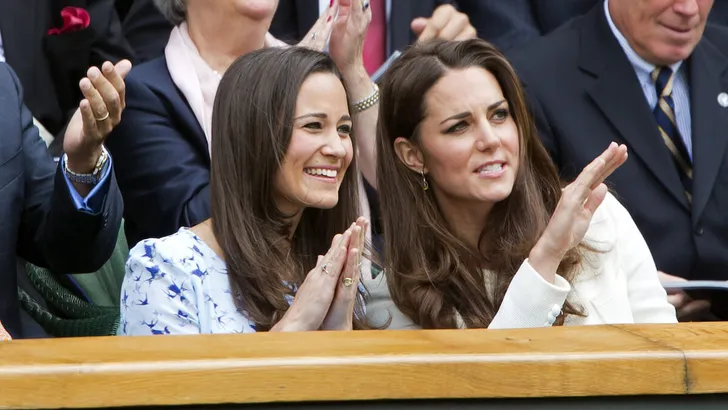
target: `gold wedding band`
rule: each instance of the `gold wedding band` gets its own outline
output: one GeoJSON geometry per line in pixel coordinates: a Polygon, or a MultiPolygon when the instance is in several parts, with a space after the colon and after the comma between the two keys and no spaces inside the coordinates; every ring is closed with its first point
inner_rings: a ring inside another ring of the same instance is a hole
{"type": "Polygon", "coordinates": [[[343,284],[345,287],[349,287],[353,285],[353,279],[351,278],[343,278],[343,284]]]}
{"type": "Polygon", "coordinates": [[[98,122],[103,121],[109,118],[110,114],[108,111],[107,112],[103,117],[94,119],[98,122]]]}

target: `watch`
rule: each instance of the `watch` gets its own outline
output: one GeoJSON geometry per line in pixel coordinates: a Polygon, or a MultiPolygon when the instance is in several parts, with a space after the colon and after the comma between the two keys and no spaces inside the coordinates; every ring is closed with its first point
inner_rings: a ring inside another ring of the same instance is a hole
{"type": "Polygon", "coordinates": [[[68,157],[65,153],[63,159],[64,165],[64,174],[73,182],[88,185],[96,185],[99,181],[108,159],[109,155],[105,147],[102,144],[102,151],[92,172],[88,174],[75,173],[68,168],[68,157]]]}

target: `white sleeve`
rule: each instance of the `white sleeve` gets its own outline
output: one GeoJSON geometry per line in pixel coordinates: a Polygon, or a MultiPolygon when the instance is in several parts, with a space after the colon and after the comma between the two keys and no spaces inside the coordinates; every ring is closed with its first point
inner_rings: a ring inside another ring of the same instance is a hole
{"type": "Polygon", "coordinates": [[[150,239],[140,243],[131,250],[126,265],[126,271],[121,290],[120,318],[119,335],[198,334],[200,331],[196,296],[193,289],[193,276],[186,273],[175,263],[175,258],[164,253],[163,239],[150,239]]]}
{"type": "Polygon", "coordinates": [[[667,300],[666,292],[660,283],[653,257],[641,233],[628,212],[618,200],[609,193],[603,205],[609,212],[615,226],[617,239],[616,243],[619,265],[627,279],[629,301],[635,323],[677,323],[675,308],[667,300]]]}
{"type": "Polygon", "coordinates": [[[488,328],[493,329],[525,328],[538,327],[550,327],[561,311],[571,287],[567,280],[557,274],[553,284],[549,283],[537,272],[533,268],[526,258],[515,275],[510,284],[499,309],[488,328]]]}

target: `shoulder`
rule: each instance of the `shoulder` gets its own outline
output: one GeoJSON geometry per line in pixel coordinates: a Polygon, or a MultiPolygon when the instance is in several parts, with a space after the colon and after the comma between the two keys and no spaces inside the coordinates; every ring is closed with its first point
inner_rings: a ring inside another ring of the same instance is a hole
{"type": "Polygon", "coordinates": [[[224,264],[200,239],[187,229],[181,228],[177,233],[161,238],[143,240],[130,250],[127,266],[127,274],[155,275],[156,270],[158,275],[167,274],[180,278],[197,277],[201,282],[209,275],[210,271],[224,271],[224,264]]]}
{"type": "Polygon", "coordinates": [[[631,238],[621,237],[621,233],[627,228],[631,227],[634,223],[630,214],[613,193],[608,192],[604,200],[593,216],[588,230],[585,236],[585,241],[589,244],[603,251],[608,251],[617,244],[617,240],[628,240],[631,238]]]}
{"type": "Polygon", "coordinates": [[[519,77],[527,82],[542,79],[548,82],[553,81],[552,77],[543,75],[543,73],[561,72],[568,67],[576,68],[580,39],[579,31],[581,26],[581,20],[585,17],[579,17],[556,30],[529,43],[522,47],[518,47],[506,52],[506,56],[514,67],[519,77]]]}
{"type": "Polygon", "coordinates": [[[728,58],[728,27],[720,25],[714,24],[708,24],[705,29],[703,39],[703,41],[708,41],[724,55],[728,58]]]}
{"type": "Polygon", "coordinates": [[[13,105],[19,105],[19,101],[21,93],[19,81],[15,73],[9,65],[4,62],[0,62],[0,95],[3,101],[9,98],[12,99],[13,105]]]}

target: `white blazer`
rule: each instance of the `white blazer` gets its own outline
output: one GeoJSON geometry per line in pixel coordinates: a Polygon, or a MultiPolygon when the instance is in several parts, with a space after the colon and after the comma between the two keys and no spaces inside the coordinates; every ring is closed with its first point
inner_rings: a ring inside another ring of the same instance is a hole
{"type": "MultiPolygon", "coordinates": [[[[585,312],[585,317],[568,315],[564,325],[628,324],[633,323],[677,323],[675,308],[667,302],[667,295],[660,283],[652,256],[641,234],[628,212],[612,194],[608,195],[593,217],[584,241],[601,252],[587,256],[571,286],[563,277],[557,275],[553,284],[547,282],[525,260],[513,278],[497,313],[490,325],[489,329],[548,327],[552,325],[567,299],[585,312]]],[[[385,274],[380,274],[377,278],[365,277],[364,283],[370,293],[366,306],[368,320],[376,326],[382,326],[391,315],[390,329],[415,329],[420,328],[395,307],[388,291],[385,274]]],[[[461,328],[465,327],[460,319],[455,317],[461,328]]]]}

